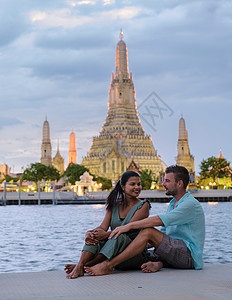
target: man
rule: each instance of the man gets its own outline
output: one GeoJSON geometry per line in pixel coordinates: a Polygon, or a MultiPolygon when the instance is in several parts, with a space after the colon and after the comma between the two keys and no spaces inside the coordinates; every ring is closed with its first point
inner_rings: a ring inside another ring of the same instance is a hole
{"type": "Polygon", "coordinates": [[[139,254],[144,250],[148,243],[155,248],[154,252],[156,259],[149,261],[141,266],[142,271],[149,273],[158,271],[164,266],[185,269],[201,269],[203,266],[203,251],[205,235],[205,222],[204,213],[200,204],[190,193],[185,191],[189,182],[189,174],[186,168],[177,165],[166,168],[163,185],[167,196],[173,196],[166,213],[151,217],[138,221],[130,223],[124,226],[118,227],[112,232],[109,238],[116,238],[122,233],[137,229],[143,229],[139,234],[128,246],[124,251],[110,260],[103,262],[92,267],[86,267],[85,270],[89,275],[100,275],[111,274],[114,267],[127,260],[139,254]],[[162,232],[156,229],[157,226],[162,226],[162,232]]]}

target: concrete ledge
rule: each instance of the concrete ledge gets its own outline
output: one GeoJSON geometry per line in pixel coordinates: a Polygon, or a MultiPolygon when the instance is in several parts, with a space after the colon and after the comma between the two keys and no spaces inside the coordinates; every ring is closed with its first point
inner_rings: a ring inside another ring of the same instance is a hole
{"type": "Polygon", "coordinates": [[[108,299],[112,300],[125,299],[141,300],[148,299],[176,299],[180,300],[193,299],[232,299],[232,264],[206,264],[204,269],[199,271],[193,270],[162,269],[160,272],[148,274],[143,273],[139,271],[115,272],[114,274],[105,276],[93,277],[88,275],[74,280],[70,280],[66,279],[65,272],[60,271],[20,273],[0,273],[0,300],[11,299],[17,300],[36,299],[66,299],[70,300],[75,299],[90,299],[99,300],[108,299]]]}

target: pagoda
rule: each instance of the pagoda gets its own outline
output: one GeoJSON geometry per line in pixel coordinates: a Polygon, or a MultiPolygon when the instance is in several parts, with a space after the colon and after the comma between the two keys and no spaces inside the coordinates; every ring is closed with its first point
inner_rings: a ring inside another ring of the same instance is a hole
{"type": "Polygon", "coordinates": [[[52,150],[50,136],[50,131],[49,124],[46,117],[44,122],[43,125],[43,132],[41,150],[41,163],[47,166],[51,166],[52,164],[52,158],[51,153],[52,155],[52,150]]]}
{"type": "Polygon", "coordinates": [[[76,144],[75,140],[76,142],[75,134],[72,129],[72,131],[70,135],[69,151],[68,156],[68,165],[71,164],[77,164],[77,155],[76,148],[76,144]]]}
{"type": "Polygon", "coordinates": [[[166,167],[165,163],[161,160],[153,146],[151,136],[146,135],[139,119],[135,97],[135,89],[132,78],[132,72],[129,73],[127,47],[123,39],[123,34],[121,30],[120,35],[120,40],[117,45],[116,50],[116,72],[111,74],[111,83],[109,91],[108,111],[106,119],[99,135],[94,137],[91,147],[86,157],[83,158],[82,165],[89,169],[92,174],[105,177],[114,180],[118,180],[121,174],[130,166],[132,161],[142,170],[152,170],[154,176],[159,176],[160,172],[164,171],[166,167]]]}
{"type": "Polygon", "coordinates": [[[53,164],[54,166],[59,172],[61,175],[64,171],[65,167],[64,159],[61,155],[59,149],[59,141],[57,147],[57,152],[54,158],[53,159],[53,164]]]}
{"type": "Polygon", "coordinates": [[[177,147],[177,151],[176,164],[182,166],[184,166],[189,172],[190,176],[190,180],[189,189],[195,189],[196,187],[196,178],[195,173],[194,158],[190,151],[188,139],[188,133],[186,129],[185,121],[183,117],[181,117],[179,121],[179,133],[177,147]]]}

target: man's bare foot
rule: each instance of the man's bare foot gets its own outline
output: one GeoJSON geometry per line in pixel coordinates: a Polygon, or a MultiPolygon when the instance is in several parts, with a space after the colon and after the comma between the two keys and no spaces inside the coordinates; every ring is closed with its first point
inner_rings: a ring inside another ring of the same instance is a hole
{"type": "Polygon", "coordinates": [[[151,273],[159,271],[163,266],[163,263],[159,261],[160,262],[154,262],[148,261],[150,262],[144,263],[141,267],[142,271],[146,273],[151,273]]]}
{"type": "Polygon", "coordinates": [[[66,264],[64,269],[67,274],[70,274],[74,268],[75,268],[76,264],[66,264]]]}
{"type": "Polygon", "coordinates": [[[94,276],[98,276],[112,274],[113,269],[114,268],[109,265],[109,261],[105,261],[101,263],[91,267],[84,267],[85,272],[89,274],[90,275],[94,276]]]}
{"type": "Polygon", "coordinates": [[[84,270],[83,266],[79,265],[75,265],[75,266],[71,273],[66,276],[66,278],[70,279],[74,279],[80,277],[80,276],[84,276],[84,270]]]}

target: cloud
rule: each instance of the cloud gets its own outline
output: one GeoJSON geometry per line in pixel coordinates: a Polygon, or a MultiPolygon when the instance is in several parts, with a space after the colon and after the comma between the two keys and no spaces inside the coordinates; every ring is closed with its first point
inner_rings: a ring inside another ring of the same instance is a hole
{"type": "Polygon", "coordinates": [[[2,4],[1,2],[0,17],[0,47],[1,47],[5,46],[11,43],[24,33],[27,29],[27,23],[21,12],[17,10],[12,9],[11,7],[7,5],[7,2],[3,2],[2,4]]]}
{"type": "Polygon", "coordinates": [[[73,7],[85,5],[92,5],[92,6],[97,4],[98,2],[102,2],[102,3],[104,6],[109,5],[111,5],[115,3],[115,0],[100,0],[102,1],[96,0],[86,0],[74,1],[70,0],[66,2],[68,3],[68,4],[73,7]]]}
{"type": "Polygon", "coordinates": [[[9,126],[13,126],[21,124],[23,124],[23,122],[17,119],[9,117],[9,118],[2,116],[0,118],[0,129],[2,129],[9,126]]]}
{"type": "Polygon", "coordinates": [[[78,14],[78,11],[75,11],[69,8],[59,9],[60,10],[40,11],[32,11],[30,14],[30,19],[32,23],[37,24],[45,28],[52,28],[61,27],[66,29],[70,29],[86,25],[91,26],[89,25],[95,26],[97,24],[102,23],[106,24],[113,21],[118,20],[130,20],[136,17],[141,13],[142,13],[143,9],[139,7],[129,6],[118,9],[114,9],[106,11],[98,12],[91,13],[90,15],[82,15],[78,14]]]}
{"type": "Polygon", "coordinates": [[[90,22],[91,18],[87,16],[73,16],[72,14],[72,10],[67,8],[63,8],[65,9],[54,10],[49,12],[39,11],[32,11],[30,14],[30,18],[32,23],[34,23],[38,24],[43,27],[48,28],[58,27],[69,28],[74,28],[78,26],[82,26],[90,22]]]}
{"type": "Polygon", "coordinates": [[[91,30],[86,29],[85,33],[80,29],[65,30],[61,32],[59,30],[53,29],[54,30],[49,30],[38,34],[34,40],[34,45],[41,48],[48,49],[55,49],[53,50],[63,49],[84,50],[89,52],[99,48],[104,49],[111,43],[112,45],[114,41],[111,36],[112,35],[107,35],[101,34],[101,29],[99,29],[100,32],[94,32],[91,30]]]}
{"type": "Polygon", "coordinates": [[[70,6],[75,7],[81,5],[94,5],[99,1],[95,0],[82,0],[80,1],[67,1],[67,2],[70,6]]]}

